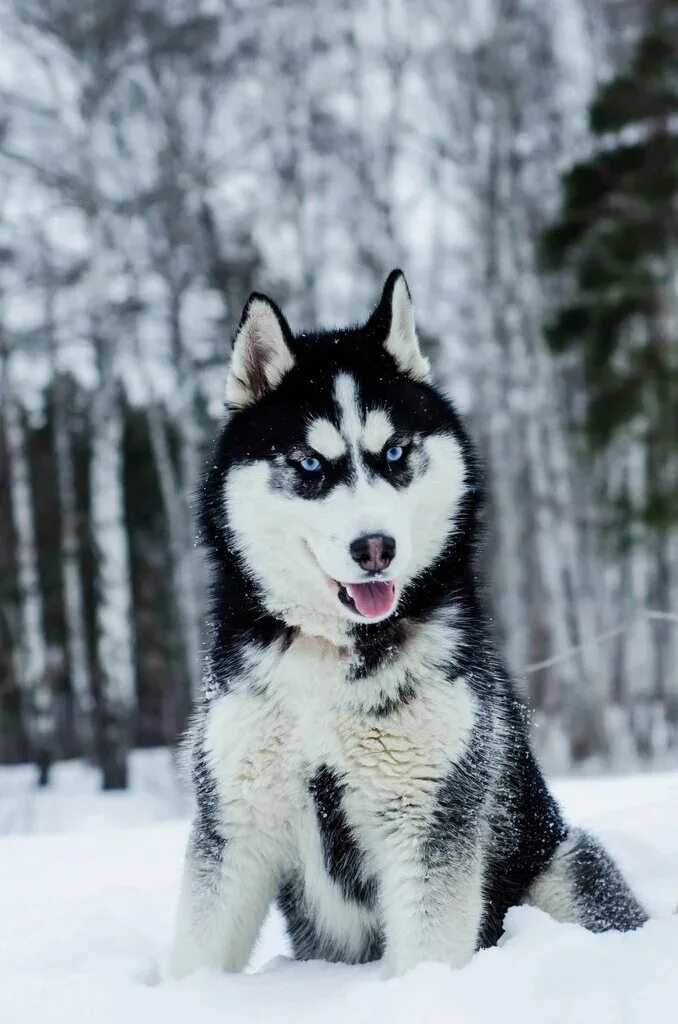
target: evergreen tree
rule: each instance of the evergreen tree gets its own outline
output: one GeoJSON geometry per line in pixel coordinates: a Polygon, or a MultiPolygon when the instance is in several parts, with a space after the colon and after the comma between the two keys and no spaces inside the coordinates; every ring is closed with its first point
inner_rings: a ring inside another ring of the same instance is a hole
{"type": "Polygon", "coordinates": [[[641,524],[663,533],[678,524],[678,51],[678,0],[659,0],[650,7],[648,23],[626,68],[599,90],[590,107],[590,125],[595,141],[592,155],[565,174],[561,217],[543,235],[543,253],[547,268],[566,272],[568,297],[546,329],[547,339],[555,353],[580,352],[585,375],[586,401],[580,424],[592,452],[601,452],[617,442],[643,453],[642,491],[632,495],[625,480],[615,494],[623,522],[641,524]]]}

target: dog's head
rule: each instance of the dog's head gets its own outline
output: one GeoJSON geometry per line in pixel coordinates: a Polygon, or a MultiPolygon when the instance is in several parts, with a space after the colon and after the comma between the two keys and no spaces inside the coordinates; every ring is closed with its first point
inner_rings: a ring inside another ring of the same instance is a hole
{"type": "Polygon", "coordinates": [[[429,366],[419,347],[410,295],[403,273],[394,270],[386,282],[379,305],[363,327],[295,337],[277,306],[265,296],[254,294],[247,303],[236,335],[227,384],[227,400],[231,413],[218,448],[216,466],[223,543],[232,546],[269,612],[307,633],[340,639],[350,632],[351,623],[374,624],[399,613],[404,597],[438,562],[454,536],[460,505],[469,485],[468,444],[452,407],[429,380],[429,366]]]}

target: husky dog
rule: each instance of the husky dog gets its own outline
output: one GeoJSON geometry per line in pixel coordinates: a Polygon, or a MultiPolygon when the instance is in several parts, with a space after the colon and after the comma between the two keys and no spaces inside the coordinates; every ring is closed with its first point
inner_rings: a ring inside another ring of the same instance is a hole
{"type": "Polygon", "coordinates": [[[296,958],[360,963],[384,957],[387,973],[397,974],[426,959],[463,966],[478,948],[497,942],[507,908],[524,901],[595,931],[637,928],[647,916],[609,855],[589,834],[565,824],[530,749],[525,709],[498,654],[478,599],[476,545],[482,496],[479,465],[468,435],[447,398],[430,381],[428,364],[418,345],[410,295],[402,272],[392,272],[378,305],[364,326],[295,336],[277,306],[262,294],[250,297],[237,333],[226,387],[231,415],[222,430],[202,491],[201,526],[213,566],[211,635],[205,695],[192,731],[191,754],[197,811],[188,846],[172,965],[177,977],[204,965],[237,972],[245,967],[271,901],[278,899],[296,958]]]}

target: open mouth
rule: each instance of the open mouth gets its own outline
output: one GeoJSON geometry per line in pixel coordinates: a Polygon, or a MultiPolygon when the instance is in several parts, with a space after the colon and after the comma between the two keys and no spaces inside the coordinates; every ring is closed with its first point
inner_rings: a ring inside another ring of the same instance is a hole
{"type": "Polygon", "coordinates": [[[368,619],[377,619],[389,614],[395,603],[395,585],[394,581],[372,580],[361,583],[338,583],[338,594],[339,600],[353,611],[368,619]]]}

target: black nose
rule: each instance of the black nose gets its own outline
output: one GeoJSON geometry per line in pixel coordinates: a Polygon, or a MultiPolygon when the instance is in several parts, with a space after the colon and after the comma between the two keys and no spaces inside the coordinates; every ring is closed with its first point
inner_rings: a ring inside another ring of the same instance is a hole
{"type": "Polygon", "coordinates": [[[381,571],[387,568],[394,558],[396,549],[396,542],[394,538],[387,535],[380,534],[376,535],[364,535],[351,542],[350,551],[353,560],[359,564],[361,568],[367,571],[381,571]]]}

